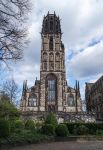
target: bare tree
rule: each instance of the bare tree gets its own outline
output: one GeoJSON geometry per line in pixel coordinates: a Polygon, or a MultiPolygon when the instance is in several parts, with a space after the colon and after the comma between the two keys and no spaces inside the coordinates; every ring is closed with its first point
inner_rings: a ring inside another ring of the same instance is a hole
{"type": "Polygon", "coordinates": [[[27,33],[26,24],[25,24],[27,20],[27,15],[30,10],[31,6],[31,0],[0,0],[0,62],[4,62],[7,63],[7,60],[12,60],[16,61],[22,58],[23,56],[23,48],[27,42],[27,33]]]}
{"type": "Polygon", "coordinates": [[[10,101],[10,100],[9,96],[4,92],[6,91],[1,91],[0,89],[0,102],[5,101],[10,101]]]}
{"type": "Polygon", "coordinates": [[[13,79],[11,80],[9,80],[5,82],[3,86],[3,90],[5,93],[6,94],[7,94],[11,102],[13,102],[13,103],[17,104],[18,100],[17,99],[20,92],[19,88],[18,87],[18,86],[13,79]]]}

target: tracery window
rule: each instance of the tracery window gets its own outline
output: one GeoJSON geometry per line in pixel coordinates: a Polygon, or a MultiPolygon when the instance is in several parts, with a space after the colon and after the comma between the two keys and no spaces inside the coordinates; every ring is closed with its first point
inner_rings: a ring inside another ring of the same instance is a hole
{"type": "Polygon", "coordinates": [[[60,56],[59,53],[56,53],[56,61],[59,61],[60,60],[60,56]]]}
{"type": "Polygon", "coordinates": [[[47,32],[48,25],[46,24],[48,24],[46,19],[45,24],[45,31],[47,32]]]}
{"type": "Polygon", "coordinates": [[[47,53],[43,53],[43,61],[46,61],[47,59],[47,53]]]}
{"type": "Polygon", "coordinates": [[[54,69],[54,62],[49,62],[49,69],[52,70],[54,69]]]}
{"type": "Polygon", "coordinates": [[[53,38],[54,37],[50,36],[49,45],[49,49],[52,50],[53,50],[53,38]]]}
{"type": "Polygon", "coordinates": [[[60,62],[56,62],[55,65],[56,70],[59,70],[60,68],[60,62]]]}
{"type": "Polygon", "coordinates": [[[48,102],[52,102],[56,100],[56,77],[53,75],[49,75],[47,79],[47,86],[46,91],[47,89],[47,98],[48,102]]]}
{"type": "Polygon", "coordinates": [[[30,96],[28,100],[28,105],[29,107],[33,107],[37,106],[37,99],[36,94],[35,96],[34,94],[30,96]]]}
{"type": "Polygon", "coordinates": [[[75,104],[74,96],[72,94],[68,96],[67,101],[68,106],[72,107],[76,105],[75,104]]]}
{"type": "Polygon", "coordinates": [[[56,32],[58,32],[58,21],[56,19],[56,32]]]}
{"type": "Polygon", "coordinates": [[[44,62],[44,64],[43,69],[46,70],[47,70],[47,62],[44,62]]]}
{"type": "Polygon", "coordinates": [[[53,61],[54,59],[53,53],[50,53],[49,57],[49,61],[53,61]]]}
{"type": "Polygon", "coordinates": [[[53,31],[53,21],[50,21],[50,31],[53,31]]]}

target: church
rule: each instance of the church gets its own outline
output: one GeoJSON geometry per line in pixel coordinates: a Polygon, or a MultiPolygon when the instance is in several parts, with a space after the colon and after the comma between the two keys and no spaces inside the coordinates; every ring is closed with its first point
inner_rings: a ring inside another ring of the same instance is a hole
{"type": "Polygon", "coordinates": [[[65,49],[64,45],[62,41],[62,34],[60,22],[60,18],[55,13],[50,15],[48,11],[48,14],[44,17],[42,25],[41,36],[41,49],[40,76],[40,80],[36,79],[34,84],[32,87],[28,88],[27,84],[27,80],[23,82],[23,87],[20,107],[22,112],[30,112],[30,111],[38,113],[41,112],[41,113],[46,112],[52,112],[56,113],[61,112],[68,112],[66,113],[75,112],[81,112],[81,99],[79,83],[77,80],[74,88],[70,87],[67,83],[66,77],[65,60],[65,49]]]}

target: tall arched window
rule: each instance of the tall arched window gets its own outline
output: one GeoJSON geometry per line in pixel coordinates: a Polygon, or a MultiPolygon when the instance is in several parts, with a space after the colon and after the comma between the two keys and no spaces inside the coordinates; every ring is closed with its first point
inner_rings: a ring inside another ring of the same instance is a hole
{"type": "Polygon", "coordinates": [[[60,61],[60,54],[58,53],[56,53],[56,61],[60,61]]]}
{"type": "Polygon", "coordinates": [[[45,32],[47,32],[48,26],[47,19],[45,22],[45,32]]]}
{"type": "Polygon", "coordinates": [[[28,105],[29,107],[33,107],[37,106],[37,98],[35,94],[33,94],[29,97],[28,101],[28,105]]]}
{"type": "Polygon", "coordinates": [[[51,35],[49,42],[49,49],[52,50],[53,50],[53,37],[51,35]]]}
{"type": "Polygon", "coordinates": [[[43,54],[43,61],[47,61],[47,53],[45,51],[43,54]]]}
{"type": "Polygon", "coordinates": [[[53,61],[54,60],[54,56],[53,53],[50,53],[49,56],[49,61],[53,61]]]}
{"type": "Polygon", "coordinates": [[[56,21],[56,32],[58,32],[58,21],[56,21]]]}
{"type": "Polygon", "coordinates": [[[50,31],[53,31],[53,20],[51,20],[50,23],[50,31]]]}
{"type": "Polygon", "coordinates": [[[57,89],[57,81],[55,75],[51,74],[47,76],[46,81],[46,91],[47,101],[49,102],[53,102],[54,101],[55,102],[56,101],[57,89]]]}
{"type": "Polygon", "coordinates": [[[72,94],[68,96],[67,101],[68,106],[71,107],[75,106],[75,102],[74,97],[72,94]]]}

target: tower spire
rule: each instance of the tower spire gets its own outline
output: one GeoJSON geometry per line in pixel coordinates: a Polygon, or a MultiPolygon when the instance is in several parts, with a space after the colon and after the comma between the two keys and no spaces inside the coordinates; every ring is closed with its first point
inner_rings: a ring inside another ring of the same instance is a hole
{"type": "Polygon", "coordinates": [[[80,98],[80,84],[78,80],[78,95],[80,98]]]}
{"type": "Polygon", "coordinates": [[[78,82],[78,92],[80,90],[79,81],[78,82]]]}
{"type": "Polygon", "coordinates": [[[77,106],[78,108],[77,104],[78,92],[78,83],[76,79],[76,114],[78,111],[78,109],[77,106]]]}

